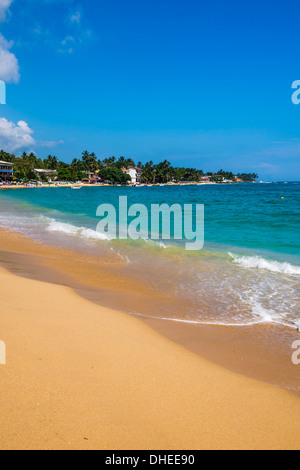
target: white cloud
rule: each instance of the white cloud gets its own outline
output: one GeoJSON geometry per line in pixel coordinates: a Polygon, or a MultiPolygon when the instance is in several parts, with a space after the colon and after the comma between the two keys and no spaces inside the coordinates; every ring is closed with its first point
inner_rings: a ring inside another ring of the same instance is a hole
{"type": "Polygon", "coordinates": [[[64,143],[64,141],[62,140],[58,141],[37,141],[36,143],[38,147],[54,148],[55,147],[59,145],[65,144],[64,143]]]}
{"type": "Polygon", "coordinates": [[[67,36],[62,42],[62,43],[60,44],[65,45],[69,42],[73,43],[75,42],[75,38],[71,36],[67,36]]]}
{"type": "Polygon", "coordinates": [[[64,141],[36,141],[32,136],[34,132],[25,121],[20,121],[16,124],[4,118],[0,118],[0,149],[4,149],[5,151],[14,152],[20,149],[25,150],[33,150],[34,147],[43,147],[52,148],[58,145],[64,144],[64,141]]]}
{"type": "MultiPolygon", "coordinates": [[[[79,7],[75,10],[75,6],[71,11],[70,9],[64,20],[67,26],[65,30],[62,28],[59,29],[59,34],[57,34],[57,30],[50,29],[48,24],[36,24],[32,27],[31,32],[35,39],[35,44],[37,44],[37,36],[40,45],[42,43],[48,47],[54,47],[58,53],[65,54],[71,54],[75,51],[93,38],[94,33],[92,29],[88,27],[87,21],[79,7]],[[63,36],[60,35],[63,30],[63,36]]],[[[59,2],[57,0],[44,0],[44,2],[51,3],[59,2]]],[[[66,2],[72,4],[76,2],[73,0],[63,0],[66,2]]]]}
{"type": "Polygon", "coordinates": [[[257,169],[264,169],[269,170],[274,172],[275,171],[280,171],[280,167],[272,164],[270,163],[263,162],[254,168],[257,169]]]}
{"type": "MultiPolygon", "coordinates": [[[[20,79],[19,70],[18,60],[14,54],[10,52],[11,47],[13,46],[13,42],[8,42],[1,33],[0,36],[0,79],[8,83],[11,82],[17,83],[20,79]]],[[[5,21],[7,12],[13,0],[0,0],[0,22],[5,21]]]]}
{"type": "Polygon", "coordinates": [[[0,21],[4,21],[5,20],[7,11],[11,4],[13,0],[0,0],[0,21]]]}
{"type": "Polygon", "coordinates": [[[18,83],[20,78],[18,61],[14,54],[10,52],[9,48],[10,49],[14,43],[6,41],[2,34],[0,34],[0,79],[7,83],[11,82],[18,83]]]}
{"type": "Polygon", "coordinates": [[[32,147],[36,144],[35,140],[32,136],[33,130],[29,128],[28,124],[24,121],[20,121],[16,124],[4,118],[0,118],[0,147],[8,151],[13,152],[21,148],[27,149],[32,147]]]}
{"type": "Polygon", "coordinates": [[[58,49],[58,52],[63,53],[67,53],[72,54],[73,52],[73,47],[70,47],[71,45],[76,43],[76,42],[75,38],[71,36],[67,36],[61,43],[61,46],[62,44],[63,48],[58,49]]]}
{"type": "Polygon", "coordinates": [[[73,14],[70,19],[71,22],[74,23],[80,24],[81,22],[81,13],[79,12],[77,12],[73,14]]]}

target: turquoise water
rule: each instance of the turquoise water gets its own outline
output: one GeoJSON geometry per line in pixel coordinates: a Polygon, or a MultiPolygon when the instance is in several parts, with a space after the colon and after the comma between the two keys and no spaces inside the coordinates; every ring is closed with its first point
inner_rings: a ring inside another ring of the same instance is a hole
{"type": "Polygon", "coordinates": [[[160,312],[152,312],[154,316],[204,323],[247,324],[266,322],[276,322],[292,327],[300,326],[299,302],[300,256],[300,183],[276,183],[272,184],[258,184],[146,187],[138,188],[106,187],[84,188],[75,191],[69,188],[29,189],[0,192],[0,226],[11,228],[43,242],[65,246],[106,257],[112,252],[124,262],[129,276],[142,275],[153,288],[163,286],[168,295],[178,297],[178,311],[170,311],[163,305],[160,312]],[[104,203],[111,204],[117,207],[119,196],[128,196],[128,204],[143,203],[150,209],[151,204],[205,204],[205,243],[203,251],[187,252],[184,248],[184,242],[163,241],[159,243],[141,241],[112,241],[95,230],[99,221],[96,215],[97,206],[104,203]]]}

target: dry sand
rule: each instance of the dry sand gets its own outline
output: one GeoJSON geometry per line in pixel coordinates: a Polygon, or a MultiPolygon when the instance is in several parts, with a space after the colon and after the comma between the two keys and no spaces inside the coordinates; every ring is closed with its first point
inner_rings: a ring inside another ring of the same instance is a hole
{"type": "Polygon", "coordinates": [[[298,397],[280,389],[236,374],[204,360],[164,337],[139,320],[119,312],[98,306],[82,298],[69,288],[18,277],[0,268],[0,339],[5,341],[7,349],[7,365],[0,366],[0,449],[210,449],[239,448],[296,449],[300,448],[300,401],[298,397]]]}
{"type": "Polygon", "coordinates": [[[138,317],[160,333],[209,361],[243,375],[281,387],[300,395],[300,368],[293,365],[291,359],[293,342],[300,339],[299,333],[295,330],[272,324],[243,327],[199,325],[191,325],[179,322],[165,321],[152,318],[153,312],[160,315],[162,306],[168,302],[169,310],[178,310],[178,299],[172,295],[167,296],[163,288],[159,292],[149,286],[143,276],[133,276],[124,268],[124,263],[119,257],[111,259],[111,250],[108,258],[90,255],[83,252],[38,243],[20,234],[0,229],[0,265],[15,274],[29,278],[70,287],[80,295],[96,304],[124,312],[136,311],[145,313],[146,317],[138,317]]]}

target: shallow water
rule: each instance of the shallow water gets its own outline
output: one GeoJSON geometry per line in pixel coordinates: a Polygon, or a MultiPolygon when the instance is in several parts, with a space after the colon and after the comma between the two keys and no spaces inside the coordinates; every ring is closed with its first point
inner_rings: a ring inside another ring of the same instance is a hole
{"type": "Polygon", "coordinates": [[[100,257],[132,279],[143,280],[156,291],[163,292],[165,297],[176,301],[171,304],[162,300],[158,309],[149,303],[136,311],[131,307],[131,313],[196,323],[243,325],[262,323],[276,323],[293,328],[300,327],[299,299],[300,295],[300,183],[283,184],[259,184],[129,188],[107,187],[83,188],[77,192],[68,188],[30,189],[0,192],[0,226],[12,229],[44,243],[67,247],[100,257]],[[143,203],[150,209],[150,204],[205,204],[205,245],[202,251],[188,252],[184,249],[184,242],[172,241],[153,242],[144,240],[132,241],[113,241],[95,230],[99,221],[95,214],[99,204],[108,203],[117,206],[119,196],[128,196],[128,204],[143,203]]]}

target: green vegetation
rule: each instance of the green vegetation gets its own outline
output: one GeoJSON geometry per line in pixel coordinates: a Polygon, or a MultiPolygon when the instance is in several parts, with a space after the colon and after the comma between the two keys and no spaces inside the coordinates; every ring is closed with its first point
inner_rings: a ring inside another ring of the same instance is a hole
{"type": "Polygon", "coordinates": [[[242,173],[241,175],[240,173],[237,175],[239,179],[243,180],[245,182],[250,182],[254,181],[258,178],[258,174],[255,173],[249,174],[242,173]]]}
{"type": "MultiPolygon", "coordinates": [[[[95,174],[102,180],[114,183],[126,184],[130,180],[130,176],[123,172],[122,168],[136,167],[135,162],[122,156],[117,159],[114,157],[107,158],[102,161],[98,159],[95,154],[84,151],[80,159],[74,158],[71,164],[64,163],[55,156],[50,155],[44,159],[39,158],[33,153],[27,154],[25,151],[19,158],[2,150],[0,152],[0,160],[14,163],[14,176],[16,180],[35,181],[39,179],[44,182],[56,178],[60,181],[81,181],[95,174]],[[49,170],[47,174],[37,175],[35,169],[49,170]]],[[[146,183],[156,184],[185,181],[186,182],[199,182],[203,176],[210,177],[212,182],[221,182],[225,180],[235,181],[235,177],[233,173],[222,170],[216,173],[207,173],[193,168],[173,167],[170,162],[166,160],[155,165],[152,161],[142,164],[140,161],[136,166],[142,170],[142,181],[146,183]]],[[[259,176],[254,173],[249,174],[241,174],[237,175],[241,180],[249,182],[256,180],[259,176]]]]}

